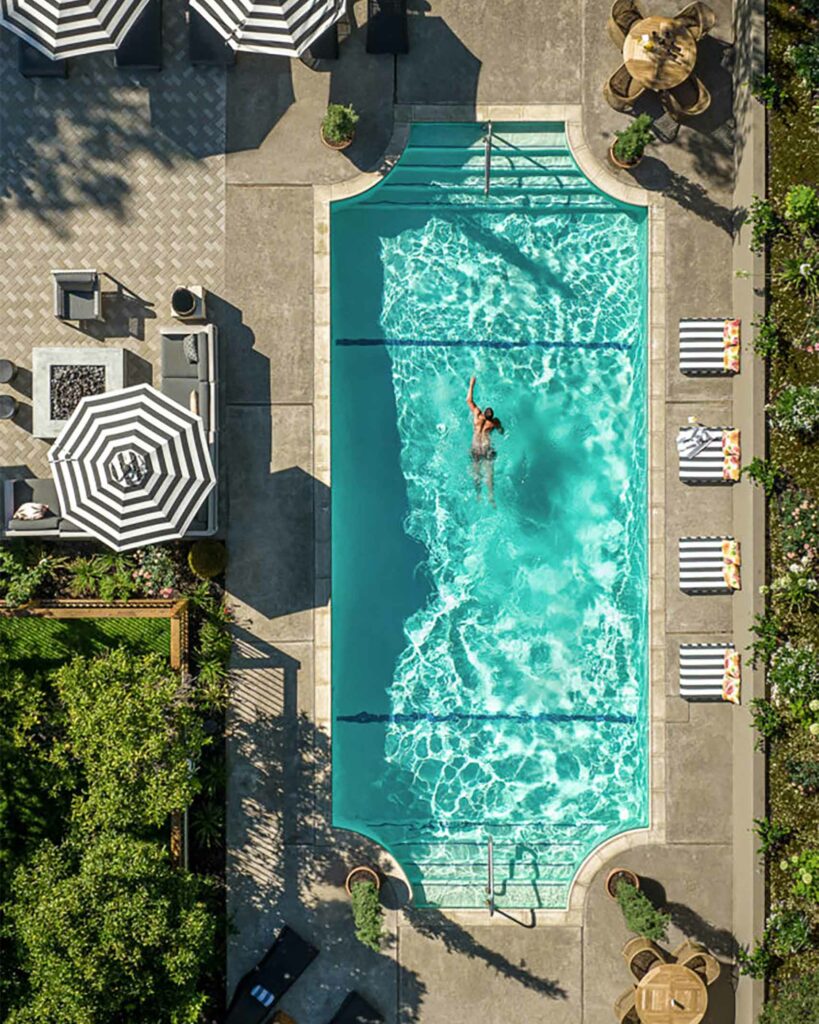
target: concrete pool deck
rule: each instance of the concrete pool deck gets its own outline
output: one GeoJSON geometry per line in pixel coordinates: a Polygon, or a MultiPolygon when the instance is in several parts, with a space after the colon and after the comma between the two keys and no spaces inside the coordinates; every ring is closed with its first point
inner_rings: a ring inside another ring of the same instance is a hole
{"type": "MultiPolygon", "coordinates": [[[[629,935],[601,886],[608,863],[596,862],[584,898],[571,915],[522,915],[522,925],[481,912],[459,915],[405,908],[400,878],[388,885],[387,942],[379,955],[354,941],[343,879],[358,857],[379,859],[362,841],[329,829],[329,504],[328,365],[316,358],[316,298],[328,285],[313,230],[318,188],[343,184],[380,165],[397,125],[436,106],[442,116],[485,116],[491,108],[579,106],[589,154],[602,170],[611,133],[629,120],[607,108],[599,90],[620,59],[605,32],[608,5],[581,0],[521,4],[506,0],[434,0],[412,4],[409,55],[395,59],[365,54],[362,0],[354,4],[355,27],[332,70],[313,72],[299,62],[242,55],[231,72],[195,71],[187,64],[182,3],[165,0],[165,67],[160,76],[116,72],[107,54],[76,61],[67,80],[28,82],[17,74],[15,40],[0,35],[2,217],[6,260],[0,268],[3,355],[19,363],[20,418],[0,423],[0,477],[46,472],[46,444],[30,435],[25,389],[34,345],[123,343],[137,358],[146,379],[156,379],[159,335],[171,290],[178,283],[202,283],[211,290],[223,341],[223,467],[228,473],[229,590],[237,621],[229,731],[228,880],[230,985],[259,958],[284,920],[319,946],[322,956],[281,1004],[301,1024],[323,1024],[352,987],[360,990],[392,1023],[457,1024],[466,1020],[610,1024],[612,1001],[629,983],[619,951],[629,935]],[[48,269],[92,265],[125,284],[114,295],[120,332],[91,338],[53,320],[48,269]],[[355,103],[362,116],[356,141],[344,155],[322,148],[316,129],[328,99],[355,103]]],[[[744,461],[759,448],[760,377],[753,372],[748,327],[754,311],[753,278],[734,278],[734,269],[759,273],[734,235],[738,213],[761,188],[752,151],[762,143],[743,84],[732,107],[732,82],[746,83],[757,46],[750,35],[756,0],[711,0],[719,18],[698,69],[715,98],[708,115],[682,128],[675,143],[654,145],[635,174],[618,177],[661,197],[666,236],[654,262],[665,278],[664,306],[654,305],[654,423],[663,425],[666,449],[655,451],[654,529],[666,567],[652,581],[652,610],[663,640],[655,645],[655,772],[664,764],[665,837],[641,835],[616,859],[640,872],[673,915],[671,946],[685,935],[698,938],[730,965],[734,950],[759,930],[759,895],[750,825],[763,794],[746,707],[757,681],[744,667],[745,707],[687,705],[676,696],[676,647],[680,640],[732,636],[744,647],[761,571],[758,548],[764,541],[758,499],[746,481],[732,489],[685,488],[678,482],[672,435],[690,414],[742,426],[744,461]],[[745,590],[733,598],[686,598],[676,587],[676,540],[681,534],[724,531],[743,540],[745,590]],[[743,372],[733,381],[683,379],[677,369],[676,320],[688,314],[744,317],[743,372]],[[731,50],[735,24],[743,34],[731,50]]],[[[726,967],[705,1023],[751,1023],[759,989],[726,967]]],[[[645,9],[672,14],[684,1],[656,0],[645,9]]]]}

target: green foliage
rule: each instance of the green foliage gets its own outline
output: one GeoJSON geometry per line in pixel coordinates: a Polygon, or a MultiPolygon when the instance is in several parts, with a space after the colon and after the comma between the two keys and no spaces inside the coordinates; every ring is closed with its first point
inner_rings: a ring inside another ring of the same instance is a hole
{"type": "Polygon", "coordinates": [[[227,551],[224,544],[217,540],[203,538],[195,542],[191,547],[188,553],[188,565],[193,574],[201,579],[207,580],[223,575],[227,565],[227,551]]]}
{"type": "Polygon", "coordinates": [[[779,619],[768,609],[764,614],[755,616],[753,623],[750,628],[751,633],[756,637],[749,647],[752,655],[751,660],[751,667],[768,666],[773,655],[781,642],[782,634],[782,625],[779,619]]]}
{"type": "Polygon", "coordinates": [[[752,231],[750,246],[751,251],[755,253],[762,253],[781,229],[781,221],[772,204],[767,200],[755,195],[752,200],[749,215],[752,231]]]}
{"type": "Polygon", "coordinates": [[[764,1005],[757,1024],[805,1024],[816,1020],[816,1009],[819,1004],[819,972],[814,971],[808,974],[803,974],[788,978],[777,988],[775,997],[764,1005]]]}
{"type": "Polygon", "coordinates": [[[670,921],[670,915],[656,909],[644,892],[636,888],[628,881],[621,879],[616,886],[616,897],[624,916],[626,927],[636,934],[653,941],[667,941],[667,932],[670,921]]]}
{"type": "Polygon", "coordinates": [[[782,476],[778,469],[768,460],[754,457],[748,465],[742,467],[741,474],[746,476],[755,484],[762,487],[765,493],[769,497],[782,485],[782,476]]]}
{"type": "Polygon", "coordinates": [[[223,804],[214,800],[206,800],[197,805],[191,813],[191,822],[194,835],[198,843],[205,848],[210,849],[223,846],[223,842],[225,822],[223,804]]]}
{"type": "Polygon", "coordinates": [[[785,761],[785,769],[788,780],[803,796],[809,796],[819,792],[819,761],[808,761],[792,758],[785,761]]]}
{"type": "Polygon", "coordinates": [[[0,548],[0,598],[4,599],[8,608],[18,608],[41,596],[48,585],[53,582],[54,575],[63,565],[62,560],[52,555],[44,554],[36,550],[17,545],[3,544],[0,548]]]}
{"type": "Polygon", "coordinates": [[[754,979],[761,980],[769,976],[778,962],[777,958],[768,947],[761,942],[751,952],[741,948],[737,951],[737,960],[741,974],[749,976],[754,979]]]}
{"type": "Polygon", "coordinates": [[[81,766],[86,788],[76,808],[85,824],[106,828],[143,827],[163,824],[171,812],[187,808],[199,786],[190,766],[206,741],[200,720],[193,706],[180,696],[178,674],[169,669],[166,661],[155,655],[131,657],[121,648],[96,659],[77,657],[55,673],[56,689],[66,708],[67,724],[63,757],[81,766]]]}
{"type": "Polygon", "coordinates": [[[791,563],[783,570],[776,574],[770,586],[761,587],[760,591],[771,595],[774,608],[787,614],[795,615],[814,610],[819,596],[819,582],[814,569],[814,559],[804,554],[801,559],[791,563]]]}
{"type": "Polygon", "coordinates": [[[779,864],[780,869],[789,876],[790,893],[797,901],[802,902],[809,908],[814,908],[819,901],[819,850],[805,849],[789,858],[783,858],[779,864]]]}
{"type": "Polygon", "coordinates": [[[321,123],[322,133],[326,141],[335,144],[340,144],[352,139],[359,116],[351,105],[344,105],[336,103],[332,103],[328,105],[327,111],[321,123]]]}
{"type": "Polygon", "coordinates": [[[351,886],[351,900],[356,936],[358,940],[376,952],[380,950],[382,934],[382,913],[378,888],[372,880],[355,882],[351,886]]]}
{"type": "Polygon", "coordinates": [[[786,194],[784,214],[786,219],[804,232],[809,233],[819,227],[819,194],[811,185],[797,184],[790,187],[786,194]]]}
{"type": "Polygon", "coordinates": [[[819,90],[819,41],[815,37],[805,41],[797,43],[789,47],[786,52],[786,58],[807,90],[814,92],[819,90]]]}
{"type": "Polygon", "coordinates": [[[806,384],[792,384],[784,387],[772,402],[767,406],[772,426],[788,435],[808,440],[813,439],[819,431],[819,387],[806,384]]]}
{"type": "Polygon", "coordinates": [[[755,329],[754,352],[762,358],[769,359],[782,355],[786,347],[786,339],[780,327],[770,313],[754,320],[753,325],[755,329]]]}
{"type": "Polygon", "coordinates": [[[796,954],[807,948],[811,943],[811,935],[812,931],[810,919],[804,912],[793,910],[779,910],[769,917],[765,930],[764,941],[773,954],[780,959],[796,954]]]}
{"type": "Polygon", "coordinates": [[[793,830],[788,827],[766,817],[759,819],[754,819],[754,825],[753,829],[760,841],[759,854],[763,857],[775,852],[790,838],[793,830]]]}
{"type": "Polygon", "coordinates": [[[788,257],[783,260],[780,268],[774,279],[782,287],[799,295],[814,299],[819,293],[819,260],[806,255],[795,257],[788,257]]]}
{"type": "Polygon", "coordinates": [[[177,564],[170,550],[166,547],[156,545],[137,550],[135,557],[137,565],[132,574],[136,584],[145,596],[167,598],[173,597],[179,585],[177,564]]]}
{"type": "Polygon", "coordinates": [[[783,731],[785,724],[780,712],[770,700],[763,698],[756,698],[749,703],[749,707],[752,717],[752,724],[758,733],[761,740],[769,740],[778,735],[783,731]]]}
{"type": "Polygon", "coordinates": [[[777,503],[776,532],[775,541],[778,551],[788,564],[801,560],[806,555],[811,561],[819,557],[819,505],[810,492],[798,487],[792,487],[782,491],[777,503]]]}
{"type": "Polygon", "coordinates": [[[208,890],[198,877],[170,866],[165,852],[159,845],[120,834],[105,833],[56,846],[46,842],[27,865],[15,874],[12,900],[8,907],[9,927],[29,990],[23,992],[5,1020],[10,1024],[112,1024],[122,1021],[152,1021],[173,1024],[196,1024],[206,999],[198,986],[202,970],[211,961],[216,922],[207,904],[208,890]]]}
{"type": "Polygon", "coordinates": [[[751,81],[751,94],[768,109],[775,109],[781,106],[785,93],[779,81],[771,74],[754,75],[751,81]]]}
{"type": "Polygon", "coordinates": [[[625,130],[615,132],[616,140],[613,146],[614,155],[621,162],[627,164],[634,164],[642,157],[647,146],[653,142],[654,137],[651,131],[652,119],[648,114],[641,114],[633,120],[625,130]]]}

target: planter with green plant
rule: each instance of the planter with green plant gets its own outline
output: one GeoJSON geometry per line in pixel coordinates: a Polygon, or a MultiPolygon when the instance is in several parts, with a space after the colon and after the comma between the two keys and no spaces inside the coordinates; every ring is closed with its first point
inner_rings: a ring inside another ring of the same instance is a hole
{"type": "Polygon", "coordinates": [[[639,876],[630,869],[623,867],[616,867],[609,872],[605,880],[605,888],[610,898],[616,899],[617,887],[622,880],[638,890],[640,886],[639,876]]]}
{"type": "Polygon", "coordinates": [[[616,138],[609,151],[610,159],[615,166],[622,169],[632,169],[638,165],[642,158],[646,147],[654,140],[651,130],[652,118],[646,114],[640,114],[625,130],[615,132],[616,138]]]}
{"type": "Polygon", "coordinates": [[[321,123],[320,132],[321,138],[325,145],[332,149],[339,150],[345,149],[352,143],[355,133],[355,127],[360,117],[351,105],[346,105],[331,103],[321,123]]]}
{"type": "Polygon", "coordinates": [[[616,887],[616,899],[622,910],[626,927],[636,934],[652,941],[666,941],[670,915],[656,909],[646,894],[632,885],[626,880],[620,880],[616,887]]]}
{"type": "Polygon", "coordinates": [[[358,866],[350,872],[345,882],[345,887],[350,896],[356,936],[360,942],[376,952],[380,950],[382,934],[382,911],[380,903],[380,878],[372,868],[365,866],[358,866]]]}

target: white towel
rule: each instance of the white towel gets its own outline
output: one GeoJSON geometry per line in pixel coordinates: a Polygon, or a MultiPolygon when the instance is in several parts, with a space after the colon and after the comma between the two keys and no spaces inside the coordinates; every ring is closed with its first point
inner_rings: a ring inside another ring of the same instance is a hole
{"type": "Polygon", "coordinates": [[[680,429],[677,438],[677,445],[680,458],[689,459],[695,458],[712,440],[722,437],[722,430],[703,427],[698,425],[680,429]]]}

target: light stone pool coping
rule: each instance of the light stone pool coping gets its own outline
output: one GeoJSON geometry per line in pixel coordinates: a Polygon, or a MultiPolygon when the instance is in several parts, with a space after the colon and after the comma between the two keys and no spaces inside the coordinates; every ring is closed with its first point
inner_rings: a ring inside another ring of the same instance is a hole
{"type": "MultiPolygon", "coordinates": [[[[436,106],[396,105],[394,133],[378,169],[339,183],[314,187],[314,340],[315,374],[314,428],[315,439],[314,474],[319,486],[330,487],[330,368],[331,346],[330,299],[330,203],[360,194],[375,186],[395,164],[408,140],[412,121],[563,121],[569,147],[578,166],[592,183],[617,200],[648,208],[648,417],[648,535],[649,586],[648,601],[650,758],[649,763],[649,826],[618,834],[596,847],[583,861],[571,884],[567,909],[537,909],[537,924],[581,926],[586,896],[591,882],[607,861],[635,847],[666,841],[665,701],[666,653],[665,622],[665,457],[666,275],[665,202],[662,196],[627,183],[595,158],[585,140],[581,105],[518,105],[436,106]]],[[[331,736],[331,613],[329,569],[329,512],[316,506],[315,714],[317,727],[331,736]]],[[[450,920],[467,925],[488,922],[486,909],[443,911],[450,920]]],[[[512,925],[519,910],[493,916],[492,924],[512,925]]],[[[400,865],[387,855],[389,867],[409,885],[400,865]]]]}

